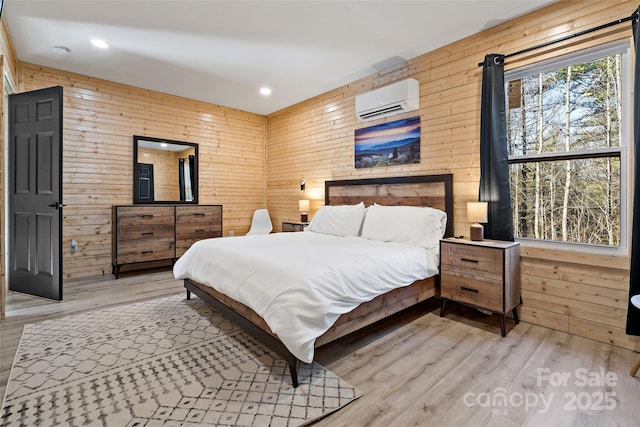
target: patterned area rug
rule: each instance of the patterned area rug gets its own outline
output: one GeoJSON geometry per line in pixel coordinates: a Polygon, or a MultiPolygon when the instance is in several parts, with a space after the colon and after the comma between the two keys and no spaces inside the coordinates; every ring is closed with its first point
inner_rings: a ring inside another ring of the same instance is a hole
{"type": "Polygon", "coordinates": [[[287,363],[197,298],[187,301],[183,294],[171,297],[95,311],[25,326],[8,383],[0,420],[2,426],[34,425],[173,426],[219,425],[230,426],[292,426],[306,424],[337,410],[360,396],[359,391],[316,363],[299,366],[300,387],[292,388],[287,363]]]}

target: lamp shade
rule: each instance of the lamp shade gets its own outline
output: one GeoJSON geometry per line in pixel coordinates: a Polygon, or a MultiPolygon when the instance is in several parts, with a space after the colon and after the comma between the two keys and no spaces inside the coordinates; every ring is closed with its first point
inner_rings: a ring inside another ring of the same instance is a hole
{"type": "Polygon", "coordinates": [[[467,220],[476,223],[485,223],[488,221],[487,216],[488,202],[467,202],[467,220]]]}
{"type": "Polygon", "coordinates": [[[308,200],[299,200],[299,212],[308,212],[310,208],[310,201],[308,200]]]}

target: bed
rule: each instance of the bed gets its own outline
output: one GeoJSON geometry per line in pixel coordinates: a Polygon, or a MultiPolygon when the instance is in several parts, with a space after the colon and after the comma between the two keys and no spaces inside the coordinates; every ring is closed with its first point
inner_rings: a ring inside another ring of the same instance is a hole
{"type": "MultiPolygon", "coordinates": [[[[326,181],[325,186],[325,207],[317,213],[318,221],[312,221],[311,232],[277,233],[266,236],[231,237],[198,242],[174,266],[174,275],[183,279],[188,300],[193,293],[239,325],[283,358],[289,366],[293,387],[298,385],[297,366],[300,361],[308,363],[313,356],[313,349],[326,344],[436,295],[437,287],[438,255],[430,250],[417,250],[402,243],[375,241],[374,219],[385,219],[379,214],[400,211],[440,214],[446,218],[439,233],[447,237],[453,235],[453,205],[452,174],[390,178],[326,181]],[[370,239],[355,237],[348,233],[338,236],[317,232],[327,214],[339,212],[341,220],[347,212],[359,212],[368,206],[359,234],[370,239]],[[276,284],[298,295],[298,303],[278,306],[283,291],[276,284]],[[244,287],[244,283],[258,278],[274,284],[258,292],[244,287]],[[325,278],[310,260],[318,260],[332,267],[325,278]],[[307,305],[317,306],[324,315],[309,320],[307,305]],[[340,300],[325,303],[324,293],[342,295],[340,300]],[[311,339],[298,331],[310,326],[315,334],[311,339]],[[266,252],[280,256],[269,261],[261,255],[266,252]],[[388,208],[392,206],[428,207],[434,209],[388,208]],[[322,294],[318,301],[309,299],[309,294],[322,294]],[[380,246],[385,246],[384,258],[379,257],[380,246]],[[332,247],[338,248],[339,256],[330,252],[332,247]],[[367,267],[368,258],[378,259],[367,267]],[[295,255],[285,255],[291,249],[295,255]],[[290,317],[282,319],[282,312],[290,317]],[[307,283],[314,289],[306,290],[307,283]],[[243,256],[234,258],[233,253],[243,256]]],[[[433,235],[426,246],[432,247],[433,235]]],[[[420,232],[417,236],[429,234],[420,232]]]]}

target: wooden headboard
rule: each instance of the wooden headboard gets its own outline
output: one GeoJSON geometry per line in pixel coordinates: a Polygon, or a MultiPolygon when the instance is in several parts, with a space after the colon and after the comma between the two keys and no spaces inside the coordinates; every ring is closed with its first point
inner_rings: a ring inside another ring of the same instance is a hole
{"type": "Polygon", "coordinates": [[[325,205],[357,204],[362,201],[368,206],[376,203],[389,206],[396,205],[430,207],[439,209],[447,213],[447,225],[444,237],[453,237],[453,174],[442,174],[438,175],[431,175],[347,180],[325,181],[325,205]]]}

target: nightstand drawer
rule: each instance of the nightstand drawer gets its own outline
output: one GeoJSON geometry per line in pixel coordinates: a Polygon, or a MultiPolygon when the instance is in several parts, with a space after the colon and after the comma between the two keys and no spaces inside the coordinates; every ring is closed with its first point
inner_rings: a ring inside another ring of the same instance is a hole
{"type": "Polygon", "coordinates": [[[460,269],[471,272],[485,272],[491,275],[496,275],[497,278],[502,276],[503,272],[503,251],[499,249],[458,244],[442,244],[442,256],[441,260],[443,268],[450,267],[457,270],[460,269]]]}
{"type": "Polygon", "coordinates": [[[475,276],[454,273],[454,272],[443,271],[441,274],[441,297],[465,303],[500,312],[504,312],[503,303],[503,289],[502,282],[482,279],[475,276]]]}
{"type": "Polygon", "coordinates": [[[284,221],[282,223],[282,231],[285,232],[299,232],[304,231],[304,228],[310,223],[308,223],[284,221]]]}

